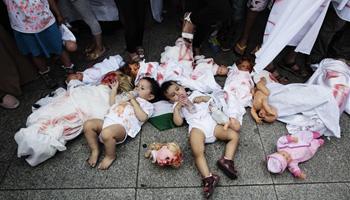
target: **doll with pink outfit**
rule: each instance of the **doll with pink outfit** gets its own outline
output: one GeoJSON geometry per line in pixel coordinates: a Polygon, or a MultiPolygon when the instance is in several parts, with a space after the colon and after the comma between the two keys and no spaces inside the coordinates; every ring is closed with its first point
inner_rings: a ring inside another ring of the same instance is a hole
{"type": "Polygon", "coordinates": [[[267,167],[269,172],[274,173],[282,173],[288,166],[288,170],[296,177],[305,180],[306,176],[303,172],[299,167],[298,164],[306,161],[312,158],[315,153],[317,152],[318,148],[324,144],[324,140],[319,138],[321,136],[319,132],[302,131],[292,135],[288,135],[280,137],[277,142],[277,152],[272,154],[267,157],[267,167]]]}
{"type": "Polygon", "coordinates": [[[149,145],[145,155],[146,158],[150,158],[152,161],[152,163],[154,163],[160,166],[171,166],[177,168],[182,164],[183,160],[183,155],[179,145],[177,143],[171,142],[169,143],[153,143],[149,145]]]}

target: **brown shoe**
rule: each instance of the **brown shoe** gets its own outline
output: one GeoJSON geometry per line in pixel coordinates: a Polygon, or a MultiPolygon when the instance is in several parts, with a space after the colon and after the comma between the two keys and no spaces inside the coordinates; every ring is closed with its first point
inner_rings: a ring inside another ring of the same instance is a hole
{"type": "Polygon", "coordinates": [[[214,190],[220,179],[221,178],[217,175],[213,174],[210,176],[202,179],[204,187],[203,190],[204,190],[204,194],[205,198],[208,198],[213,194],[214,190]]]}
{"type": "Polygon", "coordinates": [[[234,167],[234,162],[235,161],[226,159],[223,157],[221,158],[217,161],[217,165],[229,178],[233,179],[237,179],[237,172],[234,167]]]}

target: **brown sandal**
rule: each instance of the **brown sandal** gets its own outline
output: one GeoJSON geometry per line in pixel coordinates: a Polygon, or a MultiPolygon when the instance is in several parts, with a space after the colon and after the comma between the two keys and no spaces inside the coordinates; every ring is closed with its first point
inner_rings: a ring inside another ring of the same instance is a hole
{"type": "Polygon", "coordinates": [[[247,45],[244,45],[242,46],[238,43],[237,42],[234,48],[234,52],[240,55],[243,55],[244,54],[247,47],[247,45]]]}
{"type": "Polygon", "coordinates": [[[102,57],[106,54],[107,50],[104,46],[102,50],[103,51],[97,52],[91,52],[88,54],[87,55],[87,60],[89,61],[93,61],[98,59],[102,57]]]}

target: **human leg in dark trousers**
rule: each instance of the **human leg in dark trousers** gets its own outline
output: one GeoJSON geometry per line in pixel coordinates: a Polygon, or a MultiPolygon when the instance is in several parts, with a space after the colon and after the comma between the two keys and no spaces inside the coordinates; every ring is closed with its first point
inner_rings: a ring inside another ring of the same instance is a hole
{"type": "Polygon", "coordinates": [[[346,22],[340,18],[339,18],[334,9],[332,5],[329,6],[329,7],[324,21],[319,32],[319,34],[314,45],[310,55],[311,57],[311,63],[319,63],[323,58],[327,57],[327,56],[329,45],[334,38],[335,34],[345,26],[346,22]]]}
{"type": "Polygon", "coordinates": [[[330,45],[329,52],[329,56],[335,58],[341,58],[346,59],[350,64],[350,23],[347,23],[344,28],[338,36],[336,37],[337,39],[333,41],[330,45]]]}
{"type": "Polygon", "coordinates": [[[214,1],[210,0],[204,1],[199,1],[187,0],[187,6],[186,11],[192,12],[190,18],[196,29],[193,41],[193,48],[198,49],[203,41],[204,41],[210,30],[210,25],[218,21],[222,21],[228,19],[231,13],[231,6],[228,0],[218,0],[214,1]]]}
{"type": "Polygon", "coordinates": [[[135,61],[139,58],[137,52],[137,47],[142,46],[143,40],[144,27],[145,15],[145,0],[115,0],[120,13],[122,22],[125,29],[125,37],[127,49],[128,53],[129,53],[130,59],[135,61]]]}

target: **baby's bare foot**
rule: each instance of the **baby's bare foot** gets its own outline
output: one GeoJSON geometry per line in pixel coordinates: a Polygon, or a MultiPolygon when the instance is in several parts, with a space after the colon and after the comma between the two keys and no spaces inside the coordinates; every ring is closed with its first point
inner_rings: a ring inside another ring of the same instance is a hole
{"type": "Polygon", "coordinates": [[[88,163],[91,167],[95,167],[98,159],[99,153],[99,151],[98,150],[94,150],[92,151],[91,151],[90,155],[87,161],[88,163]]]}
{"type": "Polygon", "coordinates": [[[98,167],[98,169],[103,170],[107,170],[113,162],[115,159],[115,157],[113,157],[105,156],[101,162],[98,167]]]}

